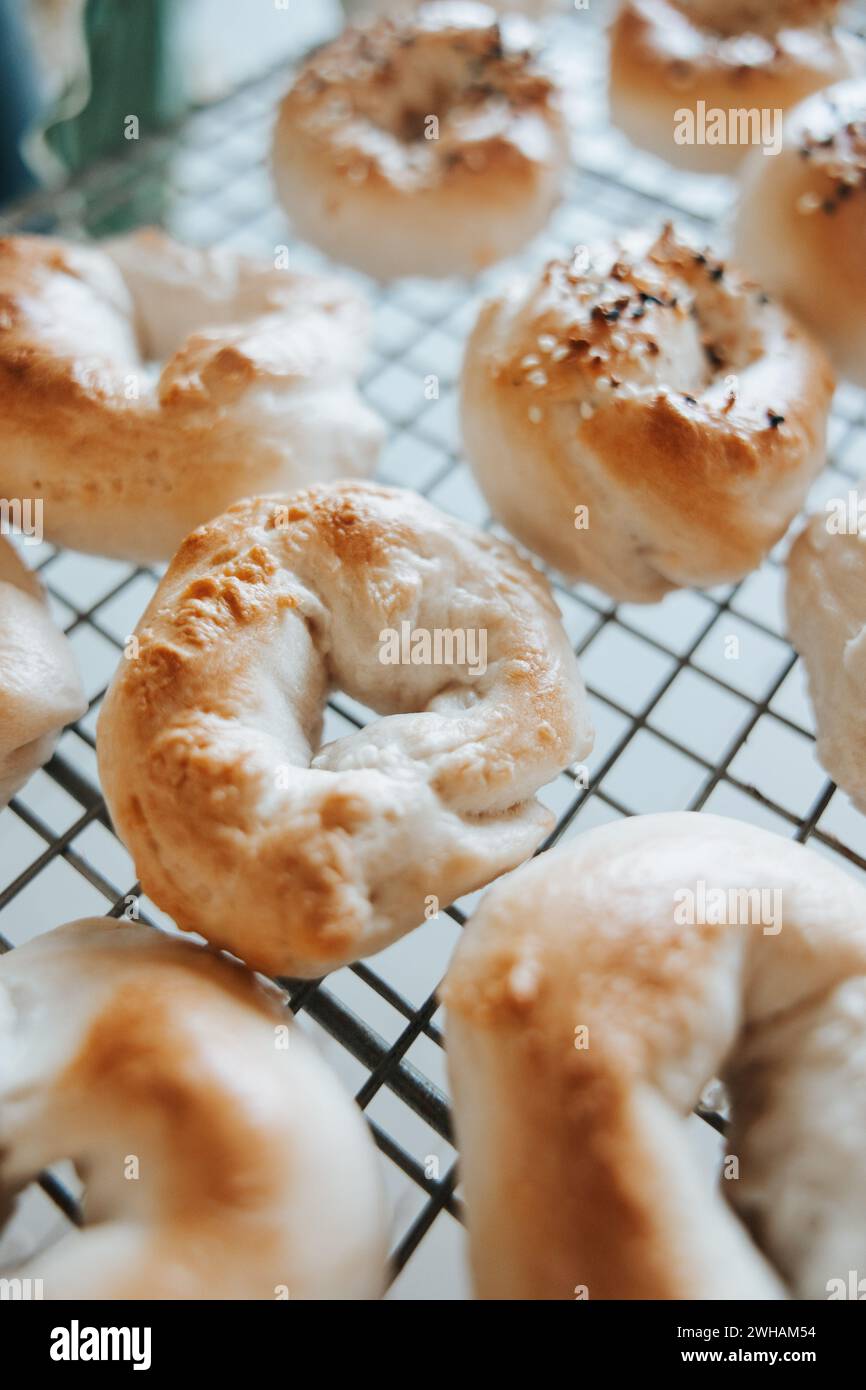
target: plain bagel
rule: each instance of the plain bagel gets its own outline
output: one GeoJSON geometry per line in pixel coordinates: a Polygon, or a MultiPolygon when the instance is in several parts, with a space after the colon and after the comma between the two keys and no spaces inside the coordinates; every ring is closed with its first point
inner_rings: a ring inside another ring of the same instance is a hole
{"type": "Polygon", "coordinates": [[[813,516],[793,544],[789,553],[786,601],[790,640],[803,660],[817,724],[817,757],[833,779],[851,798],[860,811],[866,813],[866,522],[861,521],[866,507],[866,487],[863,483],[846,498],[833,499],[838,506],[813,516]]]}
{"type": "Polygon", "coordinates": [[[700,813],[639,816],[591,830],[528,864],[488,893],[466,927],[445,981],[446,1041],[476,1294],[486,1299],[826,1299],[832,1281],[864,1268],[866,1167],[863,1127],[866,1086],[866,892],[853,878],[804,847],[751,825],[700,813]],[[738,1159],[719,1186],[711,1186],[690,1144],[686,1121],[707,1083],[718,1076],[727,1086],[732,1116],[724,1152],[738,1159]]]}
{"type": "Polygon", "coordinates": [[[319,479],[369,474],[375,466],[383,430],[356,391],[367,321],[366,305],[345,283],[250,262],[225,251],[184,248],[158,231],[145,230],[92,248],[31,235],[0,240],[0,493],[43,499],[46,539],[75,549],[142,562],[167,559],[190,529],[248,492],[298,487],[319,479]]]}
{"type": "Polygon", "coordinates": [[[588,581],[618,600],[649,602],[678,586],[707,586],[739,579],[759,565],[802,506],[809,485],[823,464],[826,420],[835,383],[821,349],[756,286],[714,255],[689,244],[668,226],[656,240],[641,235],[549,263],[534,281],[507,291],[483,307],[467,348],[463,370],[461,412],[467,456],[495,516],[523,543],[568,577],[588,581]]]}
{"type": "Polygon", "coordinates": [[[0,957],[0,1199],[8,1199],[57,1160],[72,1159],[86,1184],[85,1222],[12,1273],[15,1278],[41,1280],[43,1298],[56,1300],[371,1299],[382,1292],[386,1251],[384,1206],[374,1144],[359,1112],[285,1009],[281,995],[223,956],[144,926],[99,919],[72,922],[0,957]]]}
{"type": "Polygon", "coordinates": [[[609,93],[612,119],[634,143],[674,165],[699,172],[732,173],[755,144],[776,150],[779,115],[811,93],[863,70],[863,47],[850,35],[832,26],[841,8],[840,0],[624,0],[612,24],[609,93]]]}
{"type": "Polygon", "coordinates": [[[511,44],[511,27],[486,6],[458,0],[436,0],[409,14],[350,29],[307,61],[281,107],[275,131],[272,164],[277,190],[296,231],[336,258],[382,280],[405,275],[442,276],[473,273],[517,251],[542,228],[558,198],[570,149],[558,90],[523,43],[511,44]]]}
{"type": "Polygon", "coordinates": [[[48,761],[62,727],[84,715],[87,705],[70,644],[52,620],[39,579],[22,564],[10,543],[0,536],[0,811],[38,768],[48,761]]]}
{"type": "Polygon", "coordinates": [[[268,973],[311,977],[379,950],[436,910],[528,857],[554,821],[534,794],[592,745],[579,671],[546,582],[508,546],[442,514],[414,493],[362,483],[316,486],[289,498],[249,499],[186,538],[140,623],[133,658],[122,663],[100,712],[98,747],[101,781],[116,829],[134,858],[145,891],[178,922],[268,973]],[[324,700],[335,687],[385,718],[320,747],[324,700]]]}

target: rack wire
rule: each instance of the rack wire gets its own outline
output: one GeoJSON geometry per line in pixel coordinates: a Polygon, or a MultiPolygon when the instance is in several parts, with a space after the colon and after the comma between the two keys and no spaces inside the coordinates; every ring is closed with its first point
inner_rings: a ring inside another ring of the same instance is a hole
{"type": "MultiPolygon", "coordinates": [[[[650,810],[713,810],[775,829],[862,873],[866,870],[866,824],[815,761],[812,723],[797,659],[783,638],[783,544],[760,569],[737,585],[673,595],[657,606],[616,605],[592,588],[552,583],[587,682],[597,734],[587,784],[569,770],[541,794],[556,816],[556,827],[544,848],[609,819],[650,810]]],[[[478,895],[471,895],[378,956],[319,982],[284,982],[299,1022],[315,1033],[362,1106],[385,1159],[394,1218],[391,1297],[435,1299],[468,1297],[458,1188],[436,989],[463,923],[478,895]]],[[[140,892],[130,859],[113,834],[95,771],[95,721],[119,654],[158,581],[158,571],[73,555],[43,545],[26,556],[42,572],[56,615],[76,649],[90,699],[88,714],[64,735],[54,757],[0,816],[0,950],[78,915],[139,913],[141,920],[173,931],[173,924],[140,892]]],[[[178,129],[132,146],[123,159],[100,163],[60,194],[39,193],[0,218],[2,232],[31,230],[96,237],[154,220],[182,239],[265,256],[288,244],[295,268],[323,269],[324,259],[292,238],[272,195],[265,161],[274,109],[291,76],[284,64],[214,106],[194,111],[178,129]]],[[[374,340],[362,387],[390,427],[380,473],[382,480],[415,488],[444,509],[487,528],[491,520],[460,453],[454,396],[463,342],[481,300],[517,268],[511,262],[470,283],[405,281],[380,290],[357,276],[376,306],[374,340]],[[432,377],[438,381],[438,397],[424,390],[432,377]]],[[[547,230],[516,263],[530,270],[552,255],[629,227],[675,218],[713,240],[733,198],[726,180],[680,174],[634,150],[608,125],[605,107],[603,38],[597,15],[581,9],[551,20],[548,45],[573,101],[578,145],[564,200],[547,230]]],[[[866,462],[866,394],[843,385],[837,393],[830,428],[830,465],[813,488],[807,510],[846,493],[866,462]]],[[[67,1166],[45,1173],[21,1203],[22,1222],[9,1228],[24,1245],[81,1219],[79,1183],[67,1166]]],[[[339,693],[330,701],[324,737],[337,737],[374,716],[339,693]]],[[[724,1122],[710,1102],[699,1113],[718,1131],[724,1122]]]]}

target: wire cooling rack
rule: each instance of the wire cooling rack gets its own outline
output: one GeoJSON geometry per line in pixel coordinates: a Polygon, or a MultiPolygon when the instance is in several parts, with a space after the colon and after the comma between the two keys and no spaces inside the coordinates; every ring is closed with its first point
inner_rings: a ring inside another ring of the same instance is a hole
{"type": "MultiPolygon", "coordinates": [[[[619,605],[586,586],[554,588],[590,692],[597,741],[586,779],[564,772],[541,796],[557,817],[549,845],[606,821],[637,812],[689,809],[732,815],[804,841],[858,873],[866,871],[866,824],[815,761],[812,725],[798,662],[784,639],[782,545],[757,571],[736,586],[678,593],[653,606],[619,605]]],[[[357,1096],[384,1156],[393,1218],[391,1298],[450,1299],[469,1296],[436,990],[475,894],[373,958],[318,982],[288,983],[292,1008],[357,1096]]],[[[90,711],[63,736],[54,759],[0,815],[0,948],[6,949],[78,915],[140,913],[140,919],[173,931],[173,926],[139,890],[129,856],[113,835],[95,772],[95,727],[99,706],[124,644],[158,582],[158,572],[41,547],[26,556],[41,569],[58,620],[70,636],[86,681],[90,711]]],[[[3,232],[29,230],[95,237],[158,220],[181,239],[271,257],[276,246],[289,245],[294,268],[323,269],[322,257],[294,240],[273,198],[265,160],[274,108],[290,77],[285,65],[214,106],[195,111],[178,131],[131,146],[124,159],[98,165],[60,195],[39,194],[0,219],[3,232]]],[[[379,477],[417,489],[443,509],[485,527],[491,521],[461,457],[455,394],[463,341],[483,297],[516,270],[513,262],[470,283],[403,281],[382,291],[360,279],[375,304],[375,335],[363,384],[366,395],[390,426],[379,477]]],[[[521,269],[619,230],[675,218],[716,241],[734,194],[726,180],[680,174],[633,150],[606,122],[604,41],[597,14],[569,7],[548,26],[549,54],[561,70],[575,112],[576,150],[565,199],[544,233],[518,261],[521,269]]],[[[13,1261],[79,1218],[80,1184],[68,1164],[47,1173],[25,1194],[0,1246],[0,1260],[13,1261]]],[[[830,430],[830,466],[815,485],[808,509],[845,493],[866,465],[866,395],[845,386],[837,392],[830,430]]],[[[366,722],[372,715],[338,693],[330,703],[324,737],[335,738],[366,722]]],[[[702,1114],[718,1130],[722,1120],[709,1106],[702,1114]]]]}

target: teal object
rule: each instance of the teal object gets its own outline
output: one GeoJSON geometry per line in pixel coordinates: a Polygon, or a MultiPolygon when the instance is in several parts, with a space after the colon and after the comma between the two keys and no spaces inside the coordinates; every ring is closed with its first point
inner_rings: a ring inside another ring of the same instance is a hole
{"type": "Polygon", "coordinates": [[[173,60],[173,23],[176,0],[87,0],[84,23],[90,66],[90,95],[82,111],[46,129],[45,142],[71,173],[81,169],[103,156],[122,153],[132,139],[142,137],[178,120],[185,107],[182,79],[173,60]]]}

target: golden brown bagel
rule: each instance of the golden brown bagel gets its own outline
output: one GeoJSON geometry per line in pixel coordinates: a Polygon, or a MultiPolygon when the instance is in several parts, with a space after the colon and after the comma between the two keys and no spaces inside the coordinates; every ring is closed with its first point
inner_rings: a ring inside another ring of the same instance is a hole
{"type": "Polygon", "coordinates": [[[589,831],[526,865],[488,893],[466,928],[445,981],[446,1039],[476,1295],[487,1299],[660,1299],[827,1298],[829,1281],[862,1269],[866,1250],[864,1116],[866,1089],[866,891],[817,854],[754,826],[699,813],[636,817],[589,831]],[[687,1119],[708,1081],[719,1075],[728,1086],[732,1115],[725,1191],[711,1189],[688,1142],[687,1119]]]}
{"type": "Polygon", "coordinates": [[[309,59],[281,106],[274,139],[273,170],[277,189],[297,231],[334,257],[384,281],[397,276],[470,274],[516,251],[542,228],[557,199],[568,154],[568,137],[558,91],[526,48],[510,44],[510,28],[488,6],[457,0],[436,0],[414,12],[350,30],[309,59]]]}
{"type": "Polygon", "coordinates": [[[357,1110],[283,1006],[278,993],[226,958],[148,927],[103,919],[80,920],[39,937],[0,958],[0,1190],[8,1196],[60,1159],[73,1159],[86,1183],[85,1225],[34,1257],[14,1276],[41,1279],[46,1299],[351,1299],[376,1297],[382,1291],[385,1255],[383,1202],[374,1144],[357,1110]]]}
{"type": "Polygon", "coordinates": [[[789,554],[786,599],[790,639],[803,660],[816,719],[818,759],[836,783],[849,794],[857,808],[866,813],[866,519],[866,487],[861,483],[859,491],[852,490],[850,497],[833,499],[826,511],[813,516],[794,543],[789,554]]]}
{"type": "Polygon", "coordinates": [[[531,284],[507,292],[483,306],[467,348],[463,371],[461,412],[467,457],[495,515],[527,546],[570,578],[587,580],[618,600],[653,602],[678,585],[710,585],[739,579],[759,564],[801,508],[809,484],[823,464],[826,419],[834,385],[824,354],[787,315],[733,267],[683,241],[669,226],[653,243],[642,235],[602,248],[582,262],[553,260],[531,284]]]}
{"type": "Polygon", "coordinates": [[[366,327],[366,307],[353,290],[336,281],[255,264],[223,250],[205,251],[181,246],[155,230],[147,230],[90,248],[39,236],[0,239],[0,494],[43,499],[46,538],[76,549],[144,562],[168,558],[189,530],[249,491],[297,487],[321,479],[373,472],[382,436],[381,424],[358,396],[356,387],[366,327]]]}
{"type": "Polygon", "coordinates": [[[434,897],[442,907],[529,856],[553,824],[534,794],[592,745],[577,664],[545,581],[509,547],[439,512],[415,493],[361,483],[314,487],[289,498],[249,499],[186,538],[140,623],[133,658],[122,663],[100,712],[98,746],[101,781],[115,826],[132,854],[146,890],[177,922],[271,973],[311,977],[380,949],[421,922],[434,897]],[[320,748],[324,702],[335,687],[386,717],[320,748]]]}
{"type": "Polygon", "coordinates": [[[754,144],[763,143],[775,150],[780,114],[820,88],[863,70],[862,45],[832,26],[840,7],[838,0],[624,0],[611,27],[610,102],[612,119],[634,143],[681,168],[718,173],[732,173],[754,144]],[[721,123],[715,112],[725,113],[721,123]]]}
{"type": "Polygon", "coordinates": [[[12,546],[0,536],[0,811],[35,770],[49,760],[61,729],[85,713],[87,704],[69,642],[53,623],[39,579],[22,564],[12,546]]]}

